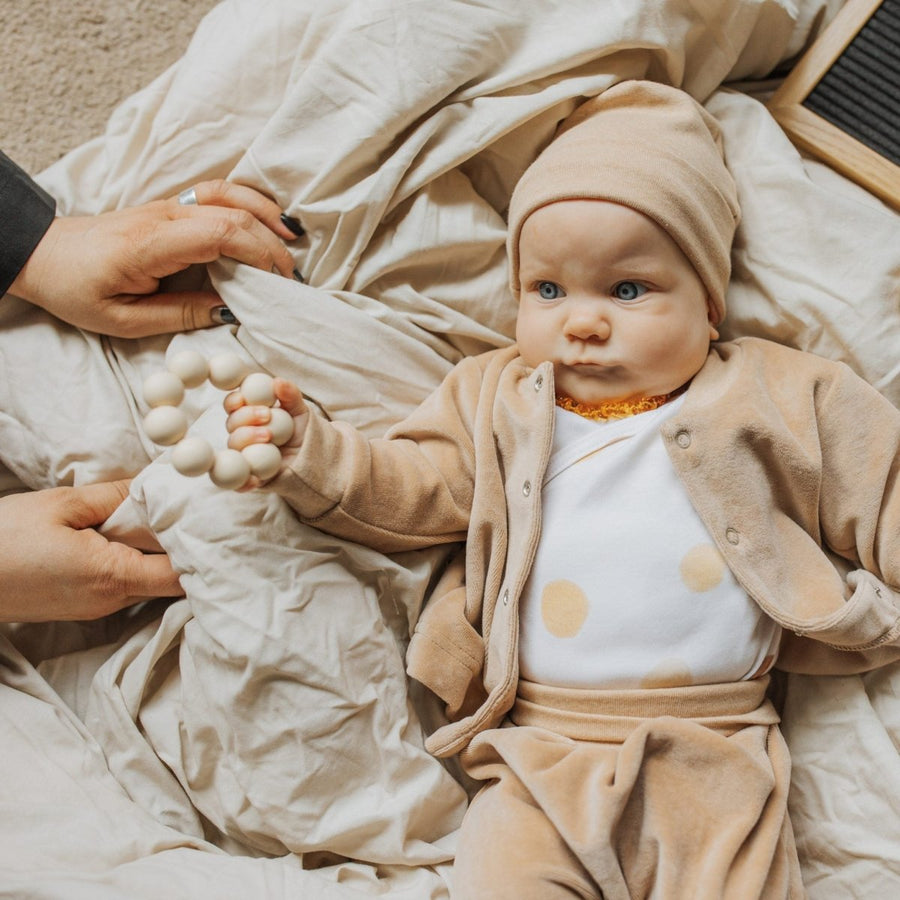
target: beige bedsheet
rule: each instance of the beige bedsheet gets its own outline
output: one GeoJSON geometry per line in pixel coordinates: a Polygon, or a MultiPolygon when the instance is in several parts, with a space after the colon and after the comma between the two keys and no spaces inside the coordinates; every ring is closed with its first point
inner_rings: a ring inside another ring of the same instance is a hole
{"type": "MultiPolygon", "coordinates": [[[[110,527],[124,539],[164,547],[182,572],[186,599],[144,606],[97,624],[8,628],[0,643],[0,898],[215,897],[434,900],[448,897],[455,835],[467,797],[451,773],[423,750],[423,730],[434,725],[436,710],[404,678],[403,652],[442,550],[386,557],[302,527],[274,496],[217,491],[206,479],[183,479],[140,431],[142,378],[180,348],[237,351],[256,366],[294,379],[328,413],[377,435],[423,397],[461,356],[509,342],[514,314],[504,270],[504,209],[513,183],[577,100],[628,77],[645,77],[684,86],[720,119],[745,214],[736,245],[727,333],[761,335],[846,361],[900,403],[900,218],[852,183],[800,157],[747,88],[798,53],[840,4],[832,0],[628,0],[350,1],[226,0],[206,18],[181,61],[116,111],[105,134],[66,157],[41,176],[65,212],[95,212],[172,194],[206,177],[231,177],[267,191],[309,230],[294,252],[306,285],[222,261],[207,273],[242,324],[168,338],[121,342],[82,334],[9,297],[0,304],[0,446],[4,485],[49,486],[137,473],[129,500],[110,527]]],[[[890,897],[900,884],[900,674],[892,670],[858,678],[789,680],[784,725],[795,759],[792,810],[812,898],[890,897]]],[[[188,393],[194,431],[223,444],[221,394],[208,385],[188,393]]]]}

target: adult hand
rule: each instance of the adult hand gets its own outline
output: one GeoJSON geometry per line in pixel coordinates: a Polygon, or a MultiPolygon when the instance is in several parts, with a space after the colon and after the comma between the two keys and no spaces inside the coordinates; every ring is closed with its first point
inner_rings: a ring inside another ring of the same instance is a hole
{"type": "Polygon", "coordinates": [[[0,621],[14,622],[97,619],[146,598],[184,596],[177,577],[165,554],[146,554],[125,544],[110,542],[94,529],[110,516],[129,492],[127,480],[72,488],[64,487],[6,496],[0,500],[0,621]]]}
{"type": "Polygon", "coordinates": [[[195,186],[197,205],[182,205],[174,198],[92,216],[56,218],[9,289],[11,293],[37,304],[66,322],[90,331],[121,337],[138,337],[206,327],[217,322],[212,311],[223,304],[214,292],[158,292],[160,279],[184,270],[191,264],[208,263],[224,255],[266,271],[274,270],[289,278],[293,273],[293,261],[282,241],[296,239],[297,233],[283,223],[279,206],[252,188],[223,181],[207,181],[195,186]]]}

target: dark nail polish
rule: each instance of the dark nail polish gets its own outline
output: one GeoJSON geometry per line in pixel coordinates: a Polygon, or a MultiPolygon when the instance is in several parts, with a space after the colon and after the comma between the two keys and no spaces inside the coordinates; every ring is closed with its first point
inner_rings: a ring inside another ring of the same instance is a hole
{"type": "Polygon", "coordinates": [[[298,237],[304,235],[305,231],[303,227],[297,219],[286,214],[287,213],[282,213],[280,217],[281,222],[293,233],[298,237]]]}
{"type": "Polygon", "coordinates": [[[226,306],[212,308],[212,319],[217,324],[239,324],[238,320],[232,311],[226,306]]]}
{"type": "Polygon", "coordinates": [[[293,271],[294,278],[301,283],[305,283],[305,280],[299,270],[295,268],[293,271]]]}

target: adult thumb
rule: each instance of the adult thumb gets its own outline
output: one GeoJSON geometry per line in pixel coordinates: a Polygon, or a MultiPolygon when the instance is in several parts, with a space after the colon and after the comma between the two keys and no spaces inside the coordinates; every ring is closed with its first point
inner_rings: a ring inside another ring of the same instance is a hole
{"type": "Polygon", "coordinates": [[[236,320],[217,294],[211,291],[174,291],[136,297],[128,303],[127,309],[123,310],[124,332],[118,336],[135,338],[196,330],[220,324],[237,324],[236,320]]]}

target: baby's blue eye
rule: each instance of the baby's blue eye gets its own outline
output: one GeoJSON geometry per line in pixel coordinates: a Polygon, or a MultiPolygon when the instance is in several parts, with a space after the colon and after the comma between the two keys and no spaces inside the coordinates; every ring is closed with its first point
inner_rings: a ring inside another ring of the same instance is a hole
{"type": "Polygon", "coordinates": [[[548,281],[543,281],[538,284],[537,290],[542,300],[554,300],[564,296],[562,289],[556,283],[548,281]]]}
{"type": "Polygon", "coordinates": [[[631,301],[636,299],[643,295],[647,291],[646,287],[635,282],[631,281],[624,281],[615,285],[613,289],[613,293],[616,298],[623,301],[631,301]]]}

